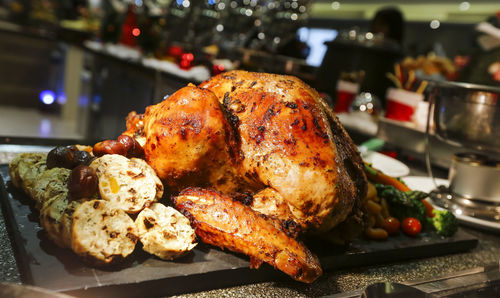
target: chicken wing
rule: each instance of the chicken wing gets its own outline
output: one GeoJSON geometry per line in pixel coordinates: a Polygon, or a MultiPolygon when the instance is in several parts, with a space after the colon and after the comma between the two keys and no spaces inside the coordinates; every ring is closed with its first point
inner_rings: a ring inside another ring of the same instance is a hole
{"type": "Polygon", "coordinates": [[[311,283],[323,273],[318,260],[305,246],[282,231],[278,229],[261,214],[228,196],[216,191],[198,188],[188,188],[172,199],[176,208],[189,218],[196,233],[203,242],[233,251],[243,253],[250,256],[252,268],[258,268],[263,261],[284,272],[299,281],[311,283]]]}

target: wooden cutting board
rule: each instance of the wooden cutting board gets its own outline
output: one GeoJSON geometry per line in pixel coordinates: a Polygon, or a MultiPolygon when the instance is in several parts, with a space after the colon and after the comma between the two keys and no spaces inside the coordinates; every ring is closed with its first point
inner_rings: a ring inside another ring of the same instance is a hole
{"type": "MultiPolygon", "coordinates": [[[[201,243],[189,254],[174,261],[163,261],[142,251],[139,246],[126,262],[119,267],[105,270],[90,267],[81,262],[72,251],[58,247],[50,241],[38,222],[38,213],[31,201],[23,192],[12,185],[8,172],[8,165],[0,165],[0,196],[8,230],[12,240],[21,277],[24,283],[76,296],[107,297],[124,297],[165,296],[252,283],[270,280],[289,279],[286,275],[266,264],[257,270],[249,269],[249,261],[246,256],[218,249],[201,243]]],[[[418,238],[412,238],[402,235],[391,237],[389,241],[372,241],[364,239],[358,239],[346,246],[335,246],[327,242],[315,241],[307,244],[319,257],[324,270],[356,267],[468,251],[477,245],[478,239],[460,230],[452,237],[444,238],[432,233],[422,233],[418,238]]]]}

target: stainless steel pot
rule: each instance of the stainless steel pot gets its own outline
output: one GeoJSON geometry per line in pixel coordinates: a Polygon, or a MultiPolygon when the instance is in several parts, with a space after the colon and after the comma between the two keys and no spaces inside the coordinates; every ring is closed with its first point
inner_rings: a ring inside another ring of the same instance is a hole
{"type": "Polygon", "coordinates": [[[433,90],[431,95],[431,99],[434,103],[434,113],[435,133],[437,137],[449,143],[471,149],[483,150],[495,152],[500,152],[500,88],[473,84],[450,82],[435,82],[433,90]]]}
{"type": "Polygon", "coordinates": [[[450,189],[451,193],[466,199],[481,201],[498,204],[500,203],[500,160],[493,159],[485,155],[481,155],[476,153],[459,153],[454,155],[449,173],[450,189]]]}

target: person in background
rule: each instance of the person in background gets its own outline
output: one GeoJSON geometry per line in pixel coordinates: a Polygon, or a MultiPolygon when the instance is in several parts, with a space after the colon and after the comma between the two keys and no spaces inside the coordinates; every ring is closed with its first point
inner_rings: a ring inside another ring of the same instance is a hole
{"type": "Polygon", "coordinates": [[[384,38],[392,41],[396,43],[400,46],[402,45],[404,34],[404,19],[403,15],[399,9],[395,7],[385,7],[378,10],[375,15],[371,23],[370,30],[373,34],[383,34],[384,38]]]}
{"type": "Polygon", "coordinates": [[[480,23],[476,28],[479,33],[476,40],[479,48],[471,55],[468,64],[461,70],[458,80],[460,81],[477,84],[489,85],[499,87],[500,85],[500,12],[498,12],[489,18],[484,22],[480,23]]]}

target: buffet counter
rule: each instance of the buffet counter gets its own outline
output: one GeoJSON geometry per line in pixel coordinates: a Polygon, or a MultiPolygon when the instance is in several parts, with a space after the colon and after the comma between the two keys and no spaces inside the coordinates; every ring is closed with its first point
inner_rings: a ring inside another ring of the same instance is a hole
{"type": "MultiPolygon", "coordinates": [[[[349,296],[349,292],[363,288],[373,283],[386,281],[395,282],[403,282],[434,279],[439,276],[471,272],[475,272],[486,266],[496,263],[500,260],[500,236],[492,232],[483,231],[460,226],[465,232],[479,239],[477,247],[467,252],[420,259],[412,259],[408,261],[387,263],[382,265],[369,266],[336,270],[328,270],[314,283],[309,285],[300,283],[284,276],[274,281],[262,282],[200,292],[184,294],[180,297],[246,297],[250,296],[269,297],[297,297],[322,296],[340,293],[349,296]]],[[[0,237],[5,240],[0,242],[0,281],[21,284],[21,279],[11,241],[6,223],[5,208],[2,208],[3,214],[0,218],[0,237]]],[[[5,149],[0,148],[0,164],[8,163],[19,151],[30,151],[34,149],[27,146],[17,146],[14,151],[12,147],[5,149]]],[[[423,165],[410,165],[411,170],[410,174],[424,176],[423,165]]]]}

